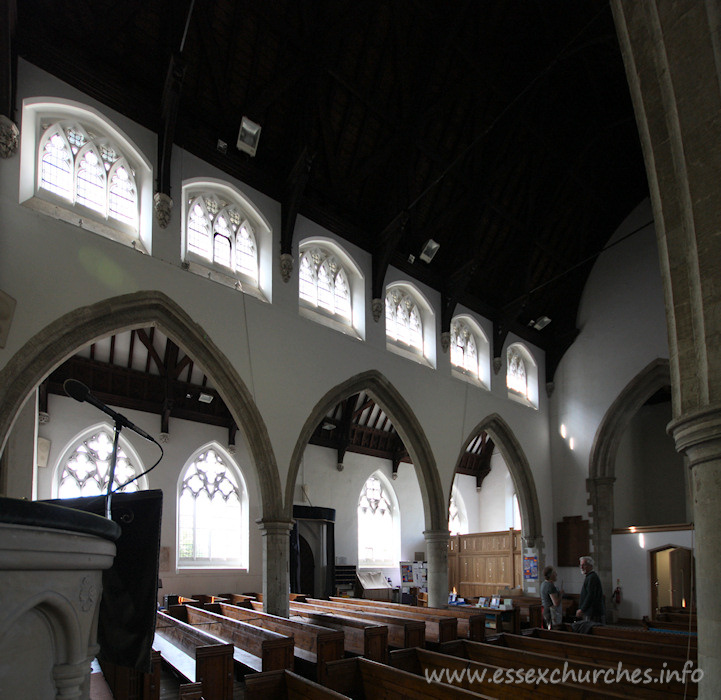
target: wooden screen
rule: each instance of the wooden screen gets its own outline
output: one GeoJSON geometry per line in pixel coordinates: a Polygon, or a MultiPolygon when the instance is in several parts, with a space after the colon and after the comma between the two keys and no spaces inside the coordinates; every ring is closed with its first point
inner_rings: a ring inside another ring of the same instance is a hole
{"type": "Polygon", "coordinates": [[[468,597],[491,596],[498,593],[499,589],[506,587],[511,588],[522,586],[523,579],[522,558],[521,531],[512,529],[507,531],[467,534],[450,537],[448,557],[449,571],[449,586],[452,591],[454,587],[460,597],[468,597]]]}

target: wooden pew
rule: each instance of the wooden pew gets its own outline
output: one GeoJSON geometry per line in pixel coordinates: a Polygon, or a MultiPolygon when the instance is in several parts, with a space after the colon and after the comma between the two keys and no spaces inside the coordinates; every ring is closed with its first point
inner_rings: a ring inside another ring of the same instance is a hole
{"type": "Polygon", "coordinates": [[[185,684],[180,684],[179,689],[179,700],[203,700],[203,694],[202,683],[187,683],[185,684]]]}
{"type": "MultiPolygon", "coordinates": [[[[299,593],[290,593],[289,598],[290,602],[306,602],[308,595],[299,593]]],[[[256,593],[254,594],[245,594],[250,595],[256,600],[263,603],[263,593],[256,593]]]]}
{"type": "Polygon", "coordinates": [[[177,675],[191,683],[202,682],[204,700],[232,700],[233,692],[233,645],[213,635],[195,628],[162,612],[158,612],[153,648],[160,653],[164,662],[174,669],[177,675]]]}
{"type": "Polygon", "coordinates": [[[696,626],[697,622],[697,617],[696,613],[688,612],[679,612],[678,609],[668,608],[662,608],[655,617],[656,621],[675,622],[683,624],[696,626]]]}
{"type": "Polygon", "coordinates": [[[104,678],[116,700],[159,700],[160,694],[161,654],[156,651],[151,651],[151,671],[147,673],[128,667],[118,665],[109,661],[101,660],[99,662],[104,678]]]}
{"type": "Polygon", "coordinates": [[[169,614],[183,623],[213,635],[225,642],[233,645],[233,656],[237,676],[243,676],[247,673],[287,668],[292,669],[294,658],[294,642],[293,637],[257,627],[249,624],[221,616],[191,605],[171,606],[169,614]]]}
{"type": "MultiPolygon", "coordinates": [[[[412,611],[394,609],[388,613],[394,617],[420,621],[425,622],[425,638],[427,643],[437,644],[458,638],[458,617],[445,617],[435,615],[425,611],[433,609],[419,608],[411,605],[412,611]]],[[[370,611],[347,598],[349,602],[329,601],[309,598],[306,604],[314,605],[337,610],[360,612],[364,615],[386,615],[378,610],[370,611]]]]}
{"type": "MultiPolygon", "coordinates": [[[[396,648],[404,648],[425,645],[425,623],[421,620],[417,620],[395,617],[391,615],[381,615],[374,613],[350,610],[334,609],[322,606],[318,606],[307,603],[293,603],[290,607],[291,614],[304,616],[308,613],[323,613],[328,614],[339,620],[348,618],[362,621],[367,626],[385,626],[388,631],[387,642],[389,647],[396,648]]],[[[255,609],[256,603],[251,603],[255,609]]]]}
{"type": "Polygon", "coordinates": [[[191,604],[200,605],[200,606],[211,603],[222,602],[230,602],[229,600],[218,596],[203,594],[194,594],[190,597],[198,602],[196,603],[188,603],[191,604]]]}
{"type": "Polygon", "coordinates": [[[535,700],[539,698],[562,698],[566,700],[599,700],[603,698],[622,698],[627,696],[623,694],[601,691],[591,687],[570,683],[536,683],[533,679],[539,676],[537,671],[527,677],[530,682],[519,682],[522,674],[528,673],[529,669],[518,670],[456,657],[424,649],[416,648],[391,652],[391,666],[407,671],[426,678],[434,678],[440,681],[478,693],[502,700],[535,700]]]}
{"type": "Polygon", "coordinates": [[[624,665],[642,668],[682,670],[684,665],[683,659],[662,656],[656,653],[644,653],[639,651],[625,650],[621,653],[611,649],[606,649],[588,646],[584,644],[582,635],[574,635],[575,642],[557,641],[541,639],[526,635],[514,635],[503,633],[494,643],[514,649],[520,649],[545,654],[552,654],[560,657],[585,661],[600,664],[616,664],[621,660],[624,665]]]}
{"type": "Polygon", "coordinates": [[[224,603],[205,604],[204,612],[212,613],[243,622],[287,636],[292,636],[294,640],[295,669],[305,676],[322,683],[324,682],[325,664],[329,661],[344,658],[344,632],[306,622],[302,622],[272,615],[263,612],[224,603]]]}
{"type": "MultiPolygon", "coordinates": [[[[580,644],[590,647],[610,649],[618,653],[629,651],[639,653],[652,654],[686,660],[687,656],[687,649],[679,645],[670,645],[650,640],[629,640],[611,636],[581,635],[571,632],[535,628],[531,632],[524,635],[547,640],[580,644]]],[[[695,659],[696,653],[695,648],[691,657],[695,659]]]]}
{"type": "MultiPolygon", "coordinates": [[[[474,609],[462,606],[455,606],[451,608],[438,608],[424,606],[421,610],[437,616],[443,616],[457,619],[458,628],[458,636],[478,641],[483,641],[485,637],[485,615],[474,609]]],[[[352,602],[363,608],[397,611],[419,612],[419,607],[415,606],[365,599],[352,599],[336,597],[330,597],[330,602],[352,602]]]]}
{"type": "Polygon", "coordinates": [[[681,646],[685,649],[689,647],[695,650],[697,649],[697,636],[669,631],[653,631],[642,627],[636,628],[625,628],[605,626],[595,626],[591,628],[591,636],[599,636],[626,639],[634,639],[643,642],[650,641],[654,643],[677,646],[681,646]]]}
{"type": "MultiPolygon", "coordinates": [[[[647,700],[667,700],[685,697],[683,691],[676,687],[670,688],[669,685],[633,683],[628,675],[623,675],[620,680],[618,675],[614,674],[614,684],[608,684],[603,681],[603,674],[609,670],[616,671],[619,663],[609,665],[569,659],[553,655],[508,648],[494,644],[473,642],[468,640],[457,640],[440,645],[439,651],[442,653],[509,669],[548,669],[550,674],[555,670],[569,682],[603,692],[607,691],[635,698],[643,698],[647,700]],[[594,683],[594,674],[598,674],[594,683]]],[[[623,671],[632,674],[635,668],[623,662],[623,671]]],[[[690,697],[696,697],[696,688],[694,687],[690,697]]],[[[643,678],[641,670],[638,677],[643,678]]]]}
{"type": "Polygon", "coordinates": [[[287,670],[249,674],[245,680],[245,700],[344,700],[348,697],[318,684],[287,670]]]}
{"type": "Polygon", "coordinates": [[[668,621],[664,619],[656,618],[650,619],[644,616],[642,620],[643,625],[648,629],[652,630],[656,629],[692,633],[697,633],[697,627],[695,621],[691,620],[690,618],[685,621],[680,622],[672,621],[668,621]]]}
{"type": "MultiPolygon", "coordinates": [[[[315,625],[342,632],[344,636],[344,649],[348,654],[361,656],[382,663],[387,663],[388,657],[388,640],[389,632],[387,626],[374,623],[365,620],[340,616],[336,616],[320,612],[305,611],[301,613],[291,611],[291,619],[302,621],[315,625]]],[[[419,637],[422,644],[424,635],[422,629],[419,637]]]]}
{"type": "Polygon", "coordinates": [[[478,700],[489,697],[435,681],[427,682],[423,677],[362,658],[358,657],[328,663],[328,686],[341,694],[361,700],[425,700],[478,700]]]}
{"type": "Polygon", "coordinates": [[[251,596],[243,594],[231,593],[222,593],[217,596],[219,598],[223,598],[229,603],[235,605],[242,605],[255,598],[251,596]]]}

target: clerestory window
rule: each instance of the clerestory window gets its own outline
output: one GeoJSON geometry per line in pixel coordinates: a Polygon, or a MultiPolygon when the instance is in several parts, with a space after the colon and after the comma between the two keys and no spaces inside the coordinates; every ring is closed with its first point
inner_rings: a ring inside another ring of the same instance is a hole
{"type": "Polygon", "coordinates": [[[299,296],[302,301],[313,307],[338,318],[345,323],[352,324],[351,292],[347,273],[337,258],[327,250],[319,247],[314,247],[307,250],[301,255],[299,270],[299,296]]]}
{"type": "Polygon", "coordinates": [[[152,233],[152,170],[148,161],[124,134],[99,112],[83,105],[67,101],[47,102],[35,98],[24,101],[21,158],[20,201],[55,218],[64,220],[147,253],[151,253],[152,233]]]}
{"type": "Polygon", "coordinates": [[[536,364],[527,349],[521,343],[514,343],[507,348],[506,355],[506,380],[509,397],[515,400],[535,408],[538,408],[538,370],[536,364]]]}
{"type": "Polygon", "coordinates": [[[451,362],[454,366],[463,370],[471,375],[474,379],[479,379],[479,356],[476,339],[468,324],[456,318],[451,325],[451,362]]]}
{"type": "Polygon", "coordinates": [[[423,338],[423,329],[421,311],[416,301],[410,293],[400,288],[392,288],[387,291],[385,302],[386,336],[395,343],[405,346],[422,355],[424,347],[423,338]]]}
{"type": "Polygon", "coordinates": [[[257,287],[259,267],[257,247],[252,227],[239,206],[211,193],[205,193],[189,199],[187,223],[187,252],[217,266],[230,274],[238,274],[257,287]]]}
{"type": "Polygon", "coordinates": [[[182,473],[178,497],[178,568],[246,568],[248,564],[248,519],[247,492],[239,470],[233,465],[229,457],[225,456],[217,449],[211,447],[201,451],[190,461],[182,473]]]}
{"type": "Polygon", "coordinates": [[[365,311],[364,304],[365,296],[364,279],[360,269],[349,253],[334,240],[314,237],[303,240],[299,244],[298,285],[299,313],[306,318],[358,339],[363,339],[365,332],[365,311]]]}
{"type": "Polygon", "coordinates": [[[266,300],[270,299],[271,233],[268,224],[259,212],[241,192],[223,181],[198,179],[186,182],[183,188],[184,205],[183,212],[183,236],[182,253],[185,266],[192,272],[266,300]]]}

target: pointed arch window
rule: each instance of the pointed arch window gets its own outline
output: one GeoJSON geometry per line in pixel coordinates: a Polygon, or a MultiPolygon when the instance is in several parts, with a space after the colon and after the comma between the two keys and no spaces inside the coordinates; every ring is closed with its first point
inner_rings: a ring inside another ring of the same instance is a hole
{"type": "Polygon", "coordinates": [[[369,477],[361,490],[357,508],[358,520],[358,554],[359,566],[398,566],[400,545],[399,515],[392,488],[377,474],[369,477]]]}
{"type": "Polygon", "coordinates": [[[319,309],[346,324],[352,325],[352,309],[350,287],[348,274],[338,258],[330,251],[319,246],[315,246],[304,251],[301,255],[299,270],[299,296],[301,301],[316,309],[319,309]]]}
{"type": "Polygon", "coordinates": [[[506,380],[509,398],[518,401],[534,408],[538,408],[538,368],[529,351],[520,343],[514,343],[508,347],[506,354],[506,380]]]}
{"type": "Polygon", "coordinates": [[[423,329],[421,312],[417,302],[410,293],[400,288],[392,288],[387,291],[385,302],[386,336],[396,343],[406,346],[423,355],[423,329]]]}
{"type": "MultiPolygon", "coordinates": [[[[72,498],[107,494],[114,438],[110,428],[102,427],[93,430],[75,442],[65,454],[58,469],[57,492],[58,498],[72,498]]],[[[144,487],[145,482],[139,479],[131,482],[143,472],[143,465],[133,453],[119,442],[113,485],[113,490],[126,493],[135,492],[144,487]]]]}
{"type": "Polygon", "coordinates": [[[183,568],[247,568],[248,529],[247,522],[247,494],[241,473],[217,450],[211,447],[200,452],[186,466],[181,477],[178,498],[178,567],[183,568]]]}
{"type": "Polygon", "coordinates": [[[130,139],[102,113],[87,105],[59,98],[51,101],[44,97],[30,97],[23,100],[19,193],[19,201],[26,206],[53,218],[61,220],[148,254],[152,252],[152,216],[153,180],[151,163],[130,139]]]}
{"type": "Polygon", "coordinates": [[[449,530],[451,536],[468,533],[468,519],[465,504],[462,497],[454,485],[451,495],[449,506],[449,530]]]}
{"type": "Polygon", "coordinates": [[[451,363],[456,367],[470,374],[474,379],[480,379],[479,362],[479,354],[475,335],[467,323],[459,319],[454,319],[451,328],[451,363]]]}
{"type": "Polygon", "coordinates": [[[55,121],[50,120],[41,122],[43,133],[40,139],[39,189],[58,195],[72,204],[90,209],[105,220],[115,220],[137,232],[139,225],[139,191],[135,179],[135,172],[124,155],[111,139],[96,132],[94,128],[76,122],[63,120],[55,121]]]}
{"type": "Polygon", "coordinates": [[[508,388],[526,398],[528,393],[526,367],[524,359],[518,351],[509,347],[507,358],[508,363],[507,378],[507,384],[508,388]]]}
{"type": "Polygon", "coordinates": [[[214,193],[206,192],[189,198],[186,230],[187,252],[216,265],[230,273],[238,273],[257,286],[259,272],[258,254],[253,228],[238,205],[214,193]]]}
{"type": "Polygon", "coordinates": [[[270,301],[272,291],[270,269],[271,265],[272,237],[271,230],[262,214],[243,193],[222,180],[210,179],[195,179],[184,182],[183,189],[182,255],[184,267],[194,273],[219,283],[240,290],[264,301],[270,301]]]}

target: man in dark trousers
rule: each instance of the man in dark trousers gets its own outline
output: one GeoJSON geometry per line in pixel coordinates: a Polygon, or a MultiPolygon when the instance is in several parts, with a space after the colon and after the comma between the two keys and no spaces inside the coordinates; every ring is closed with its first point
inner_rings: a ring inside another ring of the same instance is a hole
{"type": "Polygon", "coordinates": [[[594,560],[589,556],[584,556],[579,559],[581,571],[585,574],[585,579],[581,590],[579,602],[579,608],[575,614],[578,619],[600,623],[605,623],[605,608],[602,587],[600,579],[594,568],[594,560]]]}

